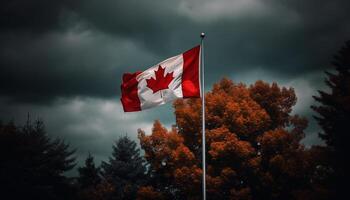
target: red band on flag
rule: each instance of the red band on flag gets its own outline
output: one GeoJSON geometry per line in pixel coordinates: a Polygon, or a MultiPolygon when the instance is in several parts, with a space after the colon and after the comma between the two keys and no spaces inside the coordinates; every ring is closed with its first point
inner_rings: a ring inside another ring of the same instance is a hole
{"type": "Polygon", "coordinates": [[[199,73],[199,62],[200,46],[197,46],[183,53],[183,57],[184,61],[182,79],[182,88],[183,96],[184,98],[195,97],[200,97],[199,73]]]}
{"type": "Polygon", "coordinates": [[[121,89],[122,95],[121,101],[123,106],[124,112],[128,112],[139,111],[141,110],[141,104],[138,95],[138,82],[136,78],[141,72],[137,72],[132,74],[130,73],[125,73],[123,76],[123,81],[121,85],[121,89]]]}

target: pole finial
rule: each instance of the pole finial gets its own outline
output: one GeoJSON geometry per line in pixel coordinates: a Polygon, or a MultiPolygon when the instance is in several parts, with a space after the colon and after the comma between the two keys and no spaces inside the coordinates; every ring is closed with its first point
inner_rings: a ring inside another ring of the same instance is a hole
{"type": "Polygon", "coordinates": [[[202,38],[206,37],[205,36],[205,33],[203,31],[200,36],[202,38]]]}

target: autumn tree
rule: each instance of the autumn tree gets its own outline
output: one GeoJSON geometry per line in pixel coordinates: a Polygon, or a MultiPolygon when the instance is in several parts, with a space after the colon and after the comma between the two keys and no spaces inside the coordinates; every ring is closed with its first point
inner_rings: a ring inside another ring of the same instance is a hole
{"type": "Polygon", "coordinates": [[[70,180],[64,176],[64,173],[71,169],[75,166],[74,150],[70,150],[70,146],[59,139],[52,140],[46,133],[43,122],[39,120],[33,123],[28,117],[27,123],[22,127],[17,126],[11,122],[7,124],[0,124],[0,190],[1,198],[8,199],[43,199],[47,200],[56,199],[72,199],[74,192],[70,185],[70,180]]]}
{"type": "MultiPolygon", "coordinates": [[[[323,131],[318,135],[324,140],[327,145],[327,150],[328,166],[332,169],[331,178],[332,179],[329,185],[335,191],[339,198],[348,193],[346,185],[349,179],[349,174],[348,170],[350,166],[347,158],[349,155],[349,149],[348,145],[350,137],[349,136],[348,126],[350,123],[350,41],[348,41],[334,57],[333,62],[334,72],[326,72],[327,76],[326,83],[329,88],[329,91],[319,91],[319,95],[313,97],[319,104],[312,107],[318,113],[315,117],[323,131]]],[[[334,199],[338,199],[336,196],[334,199]]]]}
{"type": "Polygon", "coordinates": [[[111,188],[114,192],[108,192],[112,194],[107,199],[119,199],[123,200],[130,199],[135,199],[139,187],[143,184],[146,179],[146,169],[144,161],[140,154],[140,150],[137,146],[136,142],[131,140],[126,136],[125,136],[118,139],[113,146],[113,150],[112,155],[109,159],[109,162],[102,162],[101,166],[102,174],[104,181],[100,187],[105,188],[109,191],[111,190],[107,188],[111,188]]]}
{"type": "MultiPolygon", "coordinates": [[[[302,195],[310,196],[312,189],[310,184],[315,166],[309,159],[310,152],[300,142],[304,137],[304,130],[307,126],[307,120],[296,115],[291,115],[292,107],[297,101],[293,88],[279,87],[276,83],[270,84],[259,81],[249,87],[243,84],[236,84],[226,78],[213,86],[212,90],[206,94],[206,119],[207,191],[208,199],[302,199],[302,195]]],[[[201,99],[179,99],[174,104],[176,119],[176,125],[171,130],[167,130],[159,121],[155,121],[151,135],[146,135],[144,131],[139,130],[139,137],[142,148],[145,152],[145,157],[150,165],[151,181],[148,190],[144,187],[140,189],[138,194],[140,199],[147,199],[145,193],[151,193],[155,195],[161,195],[167,199],[201,199],[201,179],[202,175],[201,162],[201,99]]]]}

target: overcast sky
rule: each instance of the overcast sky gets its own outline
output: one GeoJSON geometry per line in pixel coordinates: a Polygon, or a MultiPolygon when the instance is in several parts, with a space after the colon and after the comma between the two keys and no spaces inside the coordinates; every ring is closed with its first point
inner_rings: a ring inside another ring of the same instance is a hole
{"type": "Polygon", "coordinates": [[[33,118],[42,118],[50,135],[62,138],[77,150],[78,162],[84,160],[88,152],[92,153],[99,163],[110,155],[112,143],[121,135],[127,135],[136,140],[138,127],[150,132],[153,120],[158,119],[168,127],[174,124],[173,110],[170,104],[142,112],[124,114],[119,99],[122,73],[143,70],[167,58],[178,54],[200,43],[200,33],[205,32],[206,91],[223,77],[229,77],[235,81],[250,84],[260,79],[269,82],[276,82],[281,85],[294,88],[299,101],[292,112],[308,117],[311,122],[304,141],[305,145],[320,144],[317,134],[319,129],[312,118],[313,113],[309,106],[313,103],[312,95],[317,94],[317,90],[324,89],[324,70],[330,69],[329,64],[332,56],[350,36],[350,0],[170,0],[2,0],[0,6],[0,120],[5,122],[12,119],[19,125],[25,121],[28,111],[33,118]]]}

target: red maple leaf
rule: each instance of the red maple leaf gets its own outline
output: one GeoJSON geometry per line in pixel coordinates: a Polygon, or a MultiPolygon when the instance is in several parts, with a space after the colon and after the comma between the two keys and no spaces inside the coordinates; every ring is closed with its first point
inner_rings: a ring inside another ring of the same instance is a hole
{"type": "Polygon", "coordinates": [[[169,73],[168,73],[164,76],[165,69],[163,68],[159,65],[158,69],[155,71],[155,75],[156,79],[152,78],[146,80],[147,82],[147,88],[148,86],[151,90],[152,88],[153,93],[157,93],[156,92],[164,89],[168,89],[168,87],[170,83],[174,78],[173,76],[173,72],[169,73]]]}

